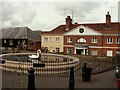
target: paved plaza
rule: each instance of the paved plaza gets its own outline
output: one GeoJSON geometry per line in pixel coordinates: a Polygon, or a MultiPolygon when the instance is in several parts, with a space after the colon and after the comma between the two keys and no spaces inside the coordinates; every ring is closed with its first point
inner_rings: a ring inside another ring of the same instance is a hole
{"type": "MultiPolygon", "coordinates": [[[[81,76],[80,71],[76,71],[75,74],[75,88],[107,88],[105,89],[109,88],[113,88],[113,89],[117,88],[115,73],[115,70],[112,70],[102,73],[94,75],[93,74],[90,82],[84,82],[81,80],[81,76]]],[[[63,75],[39,75],[35,76],[35,84],[36,88],[68,88],[69,84],[69,75],[67,74],[63,75]]],[[[16,73],[7,72],[3,71],[2,78],[2,87],[4,88],[27,88],[27,83],[28,79],[27,81],[28,76],[26,75],[19,75],[16,73]]],[[[16,89],[12,89],[14,90],[16,89]]]]}

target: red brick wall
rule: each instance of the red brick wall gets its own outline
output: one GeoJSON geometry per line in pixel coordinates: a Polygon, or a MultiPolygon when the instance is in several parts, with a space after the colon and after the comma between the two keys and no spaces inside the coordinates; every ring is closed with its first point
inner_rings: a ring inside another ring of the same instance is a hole
{"type": "MultiPolygon", "coordinates": [[[[118,36],[74,36],[70,35],[72,36],[64,36],[64,45],[73,45],[73,47],[76,43],[79,44],[88,44],[90,46],[96,46],[103,47],[101,46],[106,47],[120,47],[120,44],[116,44],[116,38],[118,38],[118,36]],[[107,39],[108,37],[112,37],[113,39],[113,43],[111,44],[107,44],[107,39]],[[80,38],[82,38],[86,39],[86,43],[81,43],[76,41],[80,38]],[[93,37],[98,39],[98,43],[93,44],[95,43],[91,43],[91,41],[93,37]],[[70,37],[72,38],[72,42],[71,43],[67,42],[67,38],[70,37]]],[[[120,50],[120,49],[116,48],[102,48],[104,49],[100,48],[89,48],[88,50],[88,54],[91,55],[91,50],[97,50],[98,52],[98,56],[105,55],[106,57],[107,53],[107,50],[112,50],[113,52],[113,56],[115,56],[117,51],[120,50]]],[[[65,46],[64,49],[65,53],[67,53],[67,50],[65,46]]]]}
{"type": "MultiPolygon", "coordinates": [[[[120,44],[116,44],[116,38],[118,38],[118,36],[104,36],[103,39],[103,46],[107,46],[111,47],[115,46],[113,47],[118,47],[119,45],[120,44]],[[113,38],[113,43],[111,44],[107,44],[107,38],[108,38],[111,37],[113,38]]],[[[119,38],[120,38],[120,37],[119,36],[119,38]]]]}
{"type": "Polygon", "coordinates": [[[30,40],[28,40],[27,44],[27,48],[28,50],[32,50],[37,51],[39,49],[41,49],[41,45],[40,42],[34,42],[30,40]]]}
{"type": "MultiPolygon", "coordinates": [[[[64,36],[64,45],[73,45],[79,42],[76,41],[80,38],[82,38],[86,39],[86,43],[80,43],[83,44],[89,44],[91,46],[105,46],[114,47],[112,46],[116,47],[120,46],[119,44],[116,44],[116,38],[118,38],[118,36],[103,36],[105,37],[99,36],[64,36]],[[113,44],[107,44],[107,39],[108,37],[112,37],[113,39],[113,44]],[[98,43],[94,44],[96,43],[91,43],[91,41],[93,37],[98,39],[98,43]],[[68,37],[71,37],[72,39],[72,43],[68,43],[67,40],[68,37]]],[[[119,38],[120,38],[120,37],[119,36],[119,38]]]]}
{"type": "Polygon", "coordinates": [[[96,46],[101,46],[102,45],[101,38],[102,40],[102,36],[64,36],[64,45],[73,45],[77,43],[79,43],[76,41],[80,38],[82,38],[86,39],[86,43],[81,43],[79,42],[81,44],[88,44],[92,46],[96,45],[94,46],[98,45],[96,46]],[[93,37],[98,39],[98,43],[96,44],[91,43],[91,41],[93,37]],[[68,43],[67,40],[68,37],[71,37],[72,39],[72,43],[68,43]]]}

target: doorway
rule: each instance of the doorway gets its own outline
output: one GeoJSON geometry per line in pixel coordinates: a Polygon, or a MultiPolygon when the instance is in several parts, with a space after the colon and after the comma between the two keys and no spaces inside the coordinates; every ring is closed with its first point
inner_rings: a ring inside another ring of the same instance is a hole
{"type": "Polygon", "coordinates": [[[76,49],[76,54],[83,55],[88,55],[88,49],[76,49]]]}
{"type": "Polygon", "coordinates": [[[76,54],[78,54],[83,55],[84,49],[76,49],[76,54]]]}

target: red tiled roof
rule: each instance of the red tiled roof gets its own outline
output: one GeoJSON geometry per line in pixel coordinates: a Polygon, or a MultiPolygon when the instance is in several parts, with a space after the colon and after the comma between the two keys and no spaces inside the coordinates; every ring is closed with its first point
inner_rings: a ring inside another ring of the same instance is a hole
{"type": "MultiPolygon", "coordinates": [[[[99,23],[85,24],[73,24],[72,29],[71,27],[71,31],[73,28],[77,28],[76,27],[81,25],[86,26],[95,30],[104,34],[120,34],[120,23],[118,22],[113,22],[115,23],[111,23],[111,29],[107,29],[106,26],[106,24],[104,23],[99,23]]],[[[61,35],[65,33],[66,32],[68,31],[65,31],[65,25],[59,25],[59,26],[52,30],[53,31],[46,32],[42,32],[42,34],[49,34],[56,35],[61,34],[61,35]]]]}
{"type": "Polygon", "coordinates": [[[106,28],[106,24],[105,23],[101,23],[91,24],[81,24],[83,25],[93,29],[104,34],[120,34],[120,23],[118,22],[113,22],[115,23],[111,23],[111,28],[106,28]]]}

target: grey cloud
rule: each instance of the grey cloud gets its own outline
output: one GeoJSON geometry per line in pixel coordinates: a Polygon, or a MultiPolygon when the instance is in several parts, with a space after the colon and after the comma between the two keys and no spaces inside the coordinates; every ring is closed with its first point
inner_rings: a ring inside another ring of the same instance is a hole
{"type": "Polygon", "coordinates": [[[73,2],[69,3],[57,3],[56,10],[60,12],[58,13],[63,16],[64,15],[70,13],[71,15],[73,10],[73,14],[75,18],[79,18],[84,20],[87,16],[88,14],[92,13],[93,10],[95,10],[100,7],[102,3],[98,2],[73,2]]]}
{"type": "Polygon", "coordinates": [[[2,5],[2,18],[3,22],[6,21],[8,21],[13,18],[13,16],[15,13],[15,8],[11,3],[3,2],[2,5]]]}
{"type": "Polygon", "coordinates": [[[22,24],[22,22],[17,20],[13,20],[9,23],[11,23],[11,26],[18,26],[22,24]]]}
{"type": "Polygon", "coordinates": [[[4,3],[2,7],[3,9],[3,13],[2,14],[3,18],[3,22],[7,22],[10,21],[12,27],[12,25],[15,26],[13,25],[29,24],[33,21],[36,15],[36,10],[35,12],[34,8],[30,8],[33,6],[31,5],[35,6],[31,3],[27,2],[18,2],[20,3],[16,2],[18,3],[4,3]]]}
{"type": "Polygon", "coordinates": [[[22,13],[19,15],[21,18],[24,24],[25,23],[29,23],[30,24],[34,19],[36,15],[36,11],[32,11],[30,10],[25,13],[22,13]]]}
{"type": "Polygon", "coordinates": [[[23,3],[18,3],[16,9],[17,9],[16,13],[21,19],[22,23],[26,24],[30,24],[34,19],[36,15],[36,11],[33,6],[34,6],[34,4],[26,2],[21,2],[23,3]],[[34,8],[31,8],[32,7],[34,8]]]}

